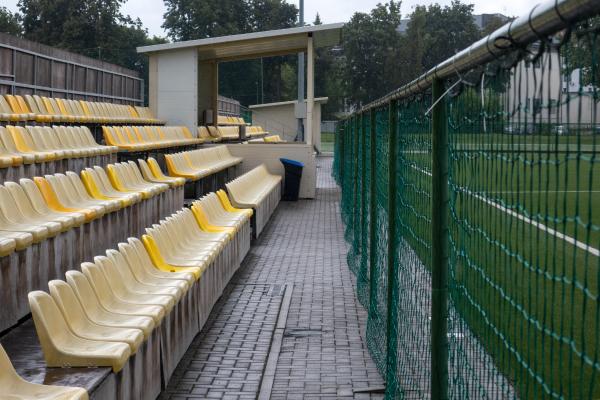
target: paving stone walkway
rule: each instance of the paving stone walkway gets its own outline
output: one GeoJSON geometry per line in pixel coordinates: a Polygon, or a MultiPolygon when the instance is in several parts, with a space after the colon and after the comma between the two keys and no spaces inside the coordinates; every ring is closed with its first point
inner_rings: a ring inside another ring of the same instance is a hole
{"type": "Polygon", "coordinates": [[[177,369],[166,391],[160,398],[173,400],[208,398],[237,399],[343,399],[347,398],[366,399],[383,397],[380,391],[384,384],[368,352],[364,338],[366,313],[355,297],[355,279],[346,265],[346,247],[339,207],[339,191],[330,175],[332,158],[318,158],[317,199],[291,203],[281,203],[263,234],[254,244],[244,263],[213,311],[204,329],[198,336],[177,369]]]}

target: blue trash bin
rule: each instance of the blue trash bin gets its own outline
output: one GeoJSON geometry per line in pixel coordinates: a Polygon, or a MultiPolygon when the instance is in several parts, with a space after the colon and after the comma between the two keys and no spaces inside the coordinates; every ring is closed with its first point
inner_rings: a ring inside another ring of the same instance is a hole
{"type": "Polygon", "coordinates": [[[302,175],[304,164],[298,161],[282,158],[280,158],[285,170],[285,178],[284,191],[282,199],[286,201],[297,201],[299,197],[299,191],[302,175]]]}

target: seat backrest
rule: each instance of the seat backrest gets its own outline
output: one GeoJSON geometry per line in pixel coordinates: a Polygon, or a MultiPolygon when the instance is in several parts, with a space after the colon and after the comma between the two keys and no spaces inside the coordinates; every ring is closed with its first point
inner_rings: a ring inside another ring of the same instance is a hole
{"type": "Polygon", "coordinates": [[[53,348],[58,347],[69,347],[69,341],[76,337],[69,328],[63,316],[55,302],[50,295],[42,291],[33,291],[28,294],[29,303],[37,333],[46,360],[54,357],[53,348]]]}

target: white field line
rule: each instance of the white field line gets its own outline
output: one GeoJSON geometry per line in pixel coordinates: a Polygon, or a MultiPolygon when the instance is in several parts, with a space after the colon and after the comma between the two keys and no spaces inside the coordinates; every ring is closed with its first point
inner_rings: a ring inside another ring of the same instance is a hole
{"type": "MultiPolygon", "coordinates": [[[[460,190],[485,203],[507,214],[531,225],[549,234],[565,241],[597,257],[600,257],[600,250],[553,229],[541,223],[507,208],[483,196],[476,194],[465,188],[460,187],[460,190]]],[[[430,172],[421,169],[413,165],[412,168],[428,176],[433,176],[430,172]]]]}

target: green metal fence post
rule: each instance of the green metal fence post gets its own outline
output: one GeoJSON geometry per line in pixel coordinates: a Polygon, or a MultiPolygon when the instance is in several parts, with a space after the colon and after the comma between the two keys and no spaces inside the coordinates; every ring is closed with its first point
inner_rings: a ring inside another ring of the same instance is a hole
{"type": "Polygon", "coordinates": [[[448,349],[447,328],[448,266],[448,210],[449,206],[448,177],[448,142],[446,104],[442,98],[445,88],[443,80],[437,79],[433,82],[432,92],[433,96],[432,125],[432,274],[431,331],[431,400],[444,400],[448,398],[448,349]]]}
{"type": "MultiPolygon", "coordinates": [[[[357,177],[359,172],[358,165],[356,161],[358,153],[358,147],[359,135],[357,127],[358,127],[358,117],[354,117],[352,123],[354,124],[354,128],[352,137],[353,149],[352,160],[354,168],[353,179],[354,180],[353,185],[353,207],[357,207],[358,203],[358,181],[357,177]]],[[[352,220],[353,226],[352,230],[353,238],[353,244],[354,242],[354,237],[356,236],[358,227],[360,226],[360,221],[356,221],[356,212],[352,209],[352,220]]]]}
{"type": "Polygon", "coordinates": [[[397,311],[395,299],[396,265],[397,260],[395,256],[397,243],[396,226],[396,203],[397,189],[396,185],[397,145],[398,136],[397,127],[397,100],[391,100],[389,107],[389,124],[388,142],[389,146],[388,171],[388,185],[389,189],[387,209],[388,213],[387,274],[387,280],[388,284],[387,291],[387,343],[386,366],[387,398],[394,398],[397,391],[396,369],[397,359],[397,335],[394,327],[397,322],[397,311]]]}
{"type": "Polygon", "coordinates": [[[367,215],[366,214],[367,207],[366,200],[366,170],[367,172],[366,163],[367,156],[366,153],[366,120],[363,113],[360,114],[361,122],[361,169],[362,173],[361,178],[361,222],[360,220],[361,228],[361,235],[359,243],[360,243],[362,253],[360,264],[361,263],[369,261],[362,254],[363,254],[367,254],[366,247],[364,230],[366,229],[365,223],[367,215]]]}
{"type": "Polygon", "coordinates": [[[377,253],[376,244],[376,162],[376,133],[377,129],[376,124],[376,109],[369,110],[370,126],[370,185],[369,189],[370,193],[369,203],[369,277],[368,306],[367,310],[370,312],[372,302],[376,300],[376,289],[373,284],[376,271],[376,257],[377,253]]]}

